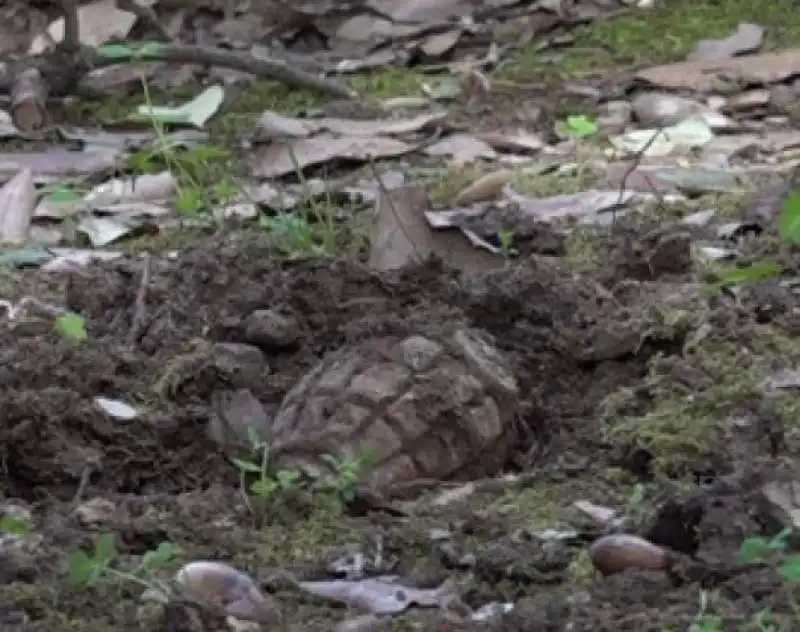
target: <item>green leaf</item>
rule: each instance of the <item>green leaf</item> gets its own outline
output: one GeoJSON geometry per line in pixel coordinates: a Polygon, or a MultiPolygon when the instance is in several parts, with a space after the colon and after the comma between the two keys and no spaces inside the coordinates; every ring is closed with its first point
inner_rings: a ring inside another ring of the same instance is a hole
{"type": "Polygon", "coordinates": [[[96,563],[83,551],[75,551],[68,556],[68,565],[70,574],[72,581],[78,584],[89,584],[92,580],[95,574],[96,563]]]}
{"type": "Polygon", "coordinates": [[[780,236],[783,241],[794,244],[800,243],[800,189],[794,189],[788,196],[783,205],[778,222],[780,236]]]}
{"type": "Polygon", "coordinates": [[[735,267],[731,267],[721,270],[719,274],[720,281],[715,285],[720,287],[724,287],[758,282],[763,280],[775,278],[781,272],[781,265],[776,262],[765,261],[743,268],[735,267]]]}
{"type": "Polygon", "coordinates": [[[791,528],[785,528],[780,532],[773,537],[767,544],[768,548],[771,550],[782,550],[788,547],[788,540],[791,533],[791,528]]]}
{"type": "Polygon", "coordinates": [[[147,42],[135,47],[124,44],[106,44],[96,47],[96,54],[102,58],[110,60],[123,61],[148,58],[154,56],[159,56],[163,51],[164,45],[159,42],[147,42]]]}
{"type": "Polygon", "coordinates": [[[167,563],[180,552],[180,548],[170,542],[161,542],[155,550],[148,551],[144,554],[141,565],[142,569],[150,569],[160,567],[167,563]]]}
{"type": "Polygon", "coordinates": [[[54,259],[53,253],[39,245],[10,250],[0,250],[0,265],[16,267],[38,266],[48,262],[54,259]]]}
{"type": "Polygon", "coordinates": [[[84,341],[87,337],[85,325],[85,319],[80,315],[73,312],[68,312],[56,318],[55,327],[57,332],[65,338],[78,342],[84,341]]]}
{"type": "Polygon", "coordinates": [[[155,119],[163,123],[190,124],[201,129],[209,119],[218,111],[224,100],[225,94],[223,88],[217,85],[211,85],[200,94],[189,102],[177,107],[157,106],[148,104],[140,106],[133,116],[134,119],[155,119]]]}
{"type": "Polygon", "coordinates": [[[769,552],[769,547],[767,542],[764,538],[758,537],[754,537],[744,540],[740,546],[736,559],[739,564],[748,564],[759,561],[769,552]]]}
{"type": "Polygon", "coordinates": [[[73,188],[65,185],[55,185],[50,192],[44,199],[57,203],[70,202],[80,199],[81,195],[73,188]]]}
{"type": "Polygon", "coordinates": [[[595,134],[598,130],[597,124],[591,119],[583,115],[572,115],[567,117],[566,122],[566,129],[569,134],[578,137],[583,137],[595,134]]]}
{"type": "Polygon", "coordinates": [[[108,533],[100,535],[95,545],[94,557],[94,561],[100,563],[105,563],[110,562],[114,558],[116,554],[115,539],[113,534],[108,533]]]}
{"type": "Polygon", "coordinates": [[[296,486],[297,482],[300,480],[301,476],[300,472],[296,470],[281,470],[276,473],[275,477],[281,488],[286,489],[290,489],[296,486]]]}
{"type": "Polygon", "coordinates": [[[278,484],[275,480],[262,480],[254,481],[251,487],[251,492],[256,496],[262,498],[269,498],[278,490],[278,484]]]}
{"type": "Polygon", "coordinates": [[[30,530],[30,526],[27,521],[21,518],[17,518],[10,516],[3,516],[0,520],[0,532],[8,535],[25,536],[30,530]]]}
{"type": "Polygon", "coordinates": [[[132,58],[136,51],[130,46],[123,44],[105,44],[97,47],[95,50],[98,55],[104,59],[124,61],[132,58]]]}
{"type": "Polygon", "coordinates": [[[800,579],[800,555],[794,555],[785,560],[781,565],[779,569],[779,574],[784,580],[792,582],[800,579]]]}
{"type": "Polygon", "coordinates": [[[233,457],[232,461],[235,466],[242,472],[253,473],[257,474],[261,472],[261,468],[258,464],[240,459],[234,458],[233,457]]]}

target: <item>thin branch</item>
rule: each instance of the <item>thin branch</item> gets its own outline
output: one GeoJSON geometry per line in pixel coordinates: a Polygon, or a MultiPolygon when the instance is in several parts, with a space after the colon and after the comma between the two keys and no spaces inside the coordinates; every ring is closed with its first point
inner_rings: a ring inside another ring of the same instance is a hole
{"type": "MultiPolygon", "coordinates": [[[[360,98],[357,92],[337,82],[313,75],[284,61],[262,56],[257,57],[251,54],[185,45],[151,43],[137,50],[137,45],[129,45],[133,53],[129,61],[160,61],[223,67],[278,81],[290,87],[303,88],[325,93],[334,97],[348,99],[360,98]]],[[[117,64],[121,60],[103,56],[93,49],[84,47],[78,55],[68,55],[62,45],[55,51],[47,55],[29,58],[8,65],[0,71],[0,92],[9,92],[19,74],[29,68],[38,68],[54,96],[63,96],[72,93],[78,80],[91,70],[117,64]]]]}

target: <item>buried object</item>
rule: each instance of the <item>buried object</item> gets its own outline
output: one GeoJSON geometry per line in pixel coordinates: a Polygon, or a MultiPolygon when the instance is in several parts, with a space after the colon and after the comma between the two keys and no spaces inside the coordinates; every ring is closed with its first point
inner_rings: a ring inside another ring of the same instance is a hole
{"type": "Polygon", "coordinates": [[[467,328],[453,328],[430,333],[374,339],[330,353],[287,394],[272,426],[271,461],[280,468],[296,468],[313,477],[330,474],[325,454],[337,459],[358,458],[362,452],[374,456],[374,465],[363,473],[363,485],[385,496],[403,496],[412,491],[412,482],[445,480],[496,474],[504,464],[517,436],[516,417],[518,389],[513,373],[485,333],[467,328]]]}

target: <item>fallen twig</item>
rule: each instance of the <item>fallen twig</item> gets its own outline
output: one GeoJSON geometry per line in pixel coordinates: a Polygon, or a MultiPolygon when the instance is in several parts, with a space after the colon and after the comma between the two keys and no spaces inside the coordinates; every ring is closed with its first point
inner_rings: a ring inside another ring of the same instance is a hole
{"type": "Polygon", "coordinates": [[[142,265],[142,270],[134,304],[134,311],[130,330],[128,336],[128,343],[132,348],[137,342],[142,333],[146,314],[146,300],[147,292],[150,281],[150,259],[149,255],[145,255],[142,265]]]}
{"type": "MultiPolygon", "coordinates": [[[[130,45],[131,51],[130,61],[149,61],[172,62],[223,67],[278,81],[288,86],[319,91],[338,98],[353,99],[359,98],[357,92],[334,81],[319,77],[298,68],[289,66],[286,62],[266,57],[256,57],[250,54],[193,46],[151,42],[141,47],[130,45]]],[[[76,55],[69,54],[62,45],[49,54],[22,60],[10,64],[0,71],[0,92],[10,92],[18,76],[30,68],[35,68],[40,72],[49,89],[49,93],[54,96],[66,96],[73,92],[78,81],[92,70],[120,63],[120,59],[106,57],[94,49],[84,48],[76,55]]]]}

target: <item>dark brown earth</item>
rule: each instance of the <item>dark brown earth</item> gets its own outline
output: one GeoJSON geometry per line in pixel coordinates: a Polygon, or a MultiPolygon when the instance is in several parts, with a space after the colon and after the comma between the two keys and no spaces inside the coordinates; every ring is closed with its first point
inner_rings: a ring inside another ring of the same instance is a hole
{"type": "Polygon", "coordinates": [[[67,553],[91,547],[100,533],[116,533],[121,568],[165,540],[181,547],[180,563],[205,558],[228,560],[259,578],[276,597],[287,629],[331,629],[349,613],[268,580],[280,567],[306,577],[316,576],[346,542],[380,539],[405,582],[430,585],[455,577],[466,605],[477,608],[490,601],[516,602],[516,610],[489,624],[472,623],[428,610],[413,610],[378,624],[400,629],[459,630],[488,625],[501,631],[685,630],[697,616],[701,591],[712,596],[713,612],[724,619],[724,629],[740,629],[765,607],[786,624],[794,607],[772,569],[734,566],[735,553],[744,538],[781,529],[768,509],[759,503],[761,483],[786,469],[797,446],[778,421],[766,413],[755,390],[732,394],[732,409],[753,422],[737,434],[723,424],[710,430],[713,441],[687,453],[672,454],[657,442],[638,442],[636,433],[614,434],[615,425],[655,408],[667,388],[682,397],[708,391],[706,361],[685,347],[702,322],[691,317],[684,327],[667,327],[665,313],[703,314],[707,339],[744,350],[756,340],[755,328],[766,325],[791,337],[794,305],[766,319],[757,301],[698,295],[687,286],[686,258],[658,256],[664,238],[653,238],[627,249],[607,243],[618,258],[601,275],[580,277],[553,261],[533,258],[478,280],[465,281],[433,261],[398,274],[377,274],[354,262],[282,265],[270,260],[259,241],[213,241],[173,259],[154,260],[144,312],[135,305],[143,265],[135,260],[87,269],[65,278],[27,270],[8,281],[11,296],[49,296],[86,317],[89,340],[78,345],[51,334],[26,337],[23,330],[1,329],[0,457],[3,505],[25,506],[32,512],[32,544],[6,549],[0,564],[0,612],[5,630],[194,630],[183,610],[168,609],[166,616],[145,617],[140,602],[141,587],[112,579],[89,588],[72,585],[64,569],[67,553]],[[556,504],[582,498],[620,508],[628,492],[615,489],[610,474],[657,489],[649,507],[629,529],[684,555],[670,572],[630,570],[607,578],[583,574],[586,547],[601,529],[574,521],[578,536],[550,544],[531,534],[549,526],[514,513],[514,490],[477,493],[466,501],[435,509],[419,504],[404,505],[405,517],[374,511],[343,517],[282,506],[258,530],[240,505],[238,472],[205,433],[214,392],[240,380],[271,411],[279,406],[286,392],[326,353],[383,334],[403,335],[447,322],[461,322],[491,334],[512,365],[520,387],[522,438],[506,470],[539,474],[528,487],[572,491],[556,504]],[[268,371],[230,375],[215,366],[212,353],[196,353],[202,345],[244,342],[244,317],[266,307],[291,317],[300,331],[294,341],[262,348],[268,371]],[[110,419],[91,404],[96,395],[126,399],[147,411],[141,420],[122,422],[110,419]],[[449,530],[455,555],[444,555],[429,537],[432,528],[449,530]],[[609,406],[609,395],[630,393],[623,406],[609,406]],[[664,381],[653,382],[652,363],[659,363],[664,381]],[[497,508],[498,493],[505,499],[506,511],[497,508]]]}

